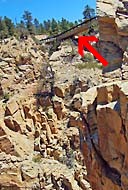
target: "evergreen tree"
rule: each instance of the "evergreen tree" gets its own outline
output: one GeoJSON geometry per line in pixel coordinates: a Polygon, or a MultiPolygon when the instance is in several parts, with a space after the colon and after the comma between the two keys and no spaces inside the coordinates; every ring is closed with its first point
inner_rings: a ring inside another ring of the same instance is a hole
{"type": "Polygon", "coordinates": [[[80,19],[79,18],[78,23],[82,23],[82,19],[80,19]]]}
{"type": "Polygon", "coordinates": [[[6,25],[5,20],[2,19],[2,17],[0,17],[0,38],[1,40],[8,37],[8,29],[6,25]]]}
{"type": "Polygon", "coordinates": [[[52,34],[58,34],[58,32],[59,30],[57,21],[53,18],[51,22],[51,26],[52,34]]]}
{"type": "Polygon", "coordinates": [[[34,19],[34,24],[35,28],[37,28],[38,29],[40,24],[37,18],[34,19]]]}
{"type": "Polygon", "coordinates": [[[69,22],[68,25],[69,28],[72,28],[75,24],[73,22],[69,22]]]}
{"type": "Polygon", "coordinates": [[[57,25],[58,23],[58,33],[62,32],[61,21],[58,21],[57,25]]]}
{"type": "Polygon", "coordinates": [[[89,5],[86,5],[84,10],[83,13],[84,19],[90,19],[94,17],[95,15],[95,10],[94,9],[89,7],[89,5]]]}
{"type": "Polygon", "coordinates": [[[39,28],[39,34],[46,34],[46,31],[42,23],[40,23],[39,28]]]}
{"type": "Polygon", "coordinates": [[[52,31],[51,30],[51,21],[49,20],[45,21],[44,21],[43,25],[44,23],[44,29],[48,32],[52,31]]]}
{"type": "Polygon", "coordinates": [[[9,20],[9,18],[5,16],[3,20],[3,23],[4,21],[8,31],[8,35],[10,36],[13,36],[15,31],[15,27],[11,20],[10,18],[9,20]]]}
{"type": "Polygon", "coordinates": [[[36,34],[39,34],[40,32],[40,24],[37,18],[35,18],[34,21],[34,25],[36,34]]]}
{"type": "Polygon", "coordinates": [[[33,21],[32,14],[32,13],[28,11],[24,11],[23,18],[25,22],[26,27],[28,30],[30,34],[34,34],[35,33],[34,28],[32,21],[33,21]]]}
{"type": "Polygon", "coordinates": [[[16,32],[15,36],[19,37],[20,36],[28,36],[29,33],[26,27],[25,28],[25,24],[23,20],[21,20],[20,23],[19,22],[16,26],[16,32]]]}
{"type": "MultiPolygon", "coordinates": [[[[15,26],[11,19],[5,16],[4,18],[0,17],[0,38],[3,39],[7,37],[15,35],[16,36],[22,36],[30,34],[43,34],[54,35],[65,31],[82,22],[82,20],[74,21],[76,22],[71,22],[67,20],[64,18],[61,19],[61,21],[56,21],[53,17],[52,20],[44,20],[43,23],[40,23],[36,17],[33,21],[32,13],[28,11],[24,11],[24,13],[22,17],[24,19],[15,25],[17,26],[15,26]]],[[[89,19],[95,16],[95,10],[87,5],[86,4],[84,11],[83,10],[84,19],[89,19]]]]}
{"type": "Polygon", "coordinates": [[[68,23],[66,19],[62,18],[61,23],[61,30],[62,32],[68,30],[69,28],[68,27],[68,23]]]}
{"type": "Polygon", "coordinates": [[[74,21],[76,22],[73,24],[78,25],[78,21],[74,21]]]}

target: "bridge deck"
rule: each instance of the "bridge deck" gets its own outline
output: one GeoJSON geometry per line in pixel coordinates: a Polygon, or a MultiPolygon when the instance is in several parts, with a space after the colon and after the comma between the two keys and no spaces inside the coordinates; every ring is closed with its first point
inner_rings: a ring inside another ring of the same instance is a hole
{"type": "Polygon", "coordinates": [[[83,32],[88,30],[92,24],[97,22],[97,17],[93,17],[95,18],[92,18],[81,23],[73,27],[68,30],[57,35],[46,38],[41,40],[43,43],[43,41],[46,42],[51,42],[55,40],[62,41],[60,40],[64,40],[71,37],[75,35],[83,32]]]}

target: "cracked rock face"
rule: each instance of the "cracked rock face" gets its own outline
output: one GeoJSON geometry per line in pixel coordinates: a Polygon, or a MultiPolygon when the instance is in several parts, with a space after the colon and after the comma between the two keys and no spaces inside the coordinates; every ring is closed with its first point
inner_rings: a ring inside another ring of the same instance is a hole
{"type": "Polygon", "coordinates": [[[128,79],[128,50],[128,1],[126,0],[97,0],[97,13],[99,26],[100,38],[99,50],[102,55],[109,63],[108,67],[104,67],[103,72],[104,81],[111,81],[117,79],[128,79]]]}
{"type": "MultiPolygon", "coordinates": [[[[12,37],[7,43],[2,43],[0,49],[0,113],[0,189],[12,190],[25,189],[30,189],[37,190],[41,189],[54,190],[77,190],[92,190],[88,181],[86,169],[83,156],[79,149],[80,142],[78,129],[74,128],[67,128],[68,118],[70,111],[70,102],[73,96],[79,92],[84,92],[92,85],[100,84],[101,77],[98,75],[102,73],[98,69],[89,73],[86,69],[79,74],[76,72],[80,77],[75,78],[75,73],[76,69],[70,63],[70,48],[67,47],[67,54],[65,48],[62,55],[63,57],[65,52],[66,65],[60,64],[60,63],[54,67],[55,71],[55,84],[53,87],[55,92],[53,98],[51,95],[49,79],[51,83],[51,73],[49,70],[50,67],[46,60],[47,56],[35,42],[30,38],[24,41],[19,41],[12,37]],[[44,96],[40,96],[40,92],[44,92],[44,96]],[[94,80],[91,82],[92,76],[94,80]],[[90,79],[90,83],[86,79],[90,79]],[[68,65],[68,72],[67,69],[67,63],[68,65]]],[[[56,58],[52,55],[52,64],[56,63],[56,58]]],[[[74,101],[74,107],[78,107],[77,103],[74,101]]]]}
{"type": "Polygon", "coordinates": [[[81,95],[82,101],[83,103],[81,107],[81,115],[72,115],[70,122],[70,126],[78,126],[80,130],[81,142],[81,148],[85,159],[88,175],[89,180],[93,190],[105,190],[109,189],[116,190],[128,190],[128,180],[127,176],[128,166],[128,128],[127,130],[128,122],[128,82],[116,82],[114,83],[110,83],[103,85],[95,87],[93,90],[89,89],[88,91],[81,95]],[[85,116],[85,110],[86,105],[88,109],[87,116],[85,116]],[[91,93],[91,99],[90,96],[90,91],[91,93]]]}

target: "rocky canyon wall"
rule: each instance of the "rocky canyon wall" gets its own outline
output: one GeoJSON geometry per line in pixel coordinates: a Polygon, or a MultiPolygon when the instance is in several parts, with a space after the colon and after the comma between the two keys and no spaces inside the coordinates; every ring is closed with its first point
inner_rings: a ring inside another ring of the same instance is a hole
{"type": "Polygon", "coordinates": [[[80,130],[81,138],[82,150],[85,160],[88,174],[88,178],[90,183],[93,190],[128,190],[128,180],[127,176],[128,170],[128,133],[127,129],[128,123],[128,82],[116,82],[114,83],[110,83],[103,85],[98,86],[90,89],[86,92],[81,93],[74,96],[74,110],[77,110],[75,114],[71,115],[69,122],[69,126],[77,126],[80,130]],[[88,111],[86,116],[86,110],[88,111]]]}
{"type": "Polygon", "coordinates": [[[41,73],[48,59],[47,52],[44,52],[43,47],[36,43],[30,38],[24,41],[19,41],[15,39],[11,39],[0,47],[0,145],[0,188],[10,189],[10,185],[15,189],[24,189],[31,188],[36,190],[40,189],[55,190],[92,190],[128,190],[128,82],[126,81],[128,78],[128,0],[97,0],[97,9],[100,37],[99,50],[103,57],[108,60],[109,65],[103,68],[103,78],[105,83],[111,81],[111,83],[101,84],[102,78],[101,70],[94,68],[89,69],[83,68],[84,62],[77,55],[77,48],[74,52],[71,44],[63,44],[58,51],[53,53],[49,60],[49,62],[55,74],[53,89],[54,94],[44,93],[43,84],[47,82],[47,77],[41,73]]]}
{"type": "Polygon", "coordinates": [[[88,174],[88,178],[90,183],[93,190],[128,190],[128,180],[127,176],[128,172],[128,134],[127,130],[128,124],[128,81],[127,83],[128,75],[128,0],[97,0],[97,10],[99,29],[100,39],[99,46],[99,50],[103,57],[109,62],[108,66],[103,68],[103,81],[108,83],[96,87],[90,88],[87,92],[79,94],[73,98],[79,107],[75,105],[75,110],[80,112],[76,114],[76,116],[72,115],[69,122],[70,126],[78,126],[80,130],[81,138],[82,150],[85,160],[88,174]]]}
{"type": "Polygon", "coordinates": [[[99,52],[108,60],[109,64],[107,67],[104,67],[103,72],[104,81],[110,81],[118,79],[122,79],[124,80],[128,79],[128,1],[126,0],[97,0],[97,12],[99,28],[100,36],[99,52]]]}
{"type": "Polygon", "coordinates": [[[41,93],[44,89],[44,82],[47,88],[47,81],[50,76],[50,72],[45,73],[47,56],[47,52],[44,52],[43,47],[38,44],[30,37],[26,40],[18,40],[14,38],[11,38],[7,41],[0,44],[0,189],[13,190],[27,189],[40,190],[38,189],[57,190],[63,189],[76,190],[91,190],[90,185],[88,182],[86,168],[84,165],[84,160],[82,154],[79,149],[79,132],[77,128],[68,128],[67,125],[70,112],[67,108],[69,107],[70,100],[77,91],[86,91],[88,88],[87,78],[91,80],[94,76],[94,84],[97,84],[100,71],[97,70],[88,74],[86,70],[87,75],[85,76],[85,71],[81,72],[77,69],[79,72],[79,76],[85,77],[86,81],[74,81],[75,77],[74,74],[76,70],[70,62],[69,60],[72,50],[72,48],[68,46],[53,55],[50,62],[55,72],[54,96],[51,99],[50,92],[41,93]],[[62,63],[62,58],[68,63],[62,63]]]}

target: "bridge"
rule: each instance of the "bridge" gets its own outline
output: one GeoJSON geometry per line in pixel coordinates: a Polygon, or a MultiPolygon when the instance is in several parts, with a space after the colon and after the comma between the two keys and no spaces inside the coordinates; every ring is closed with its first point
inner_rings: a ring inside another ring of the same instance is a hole
{"type": "Polygon", "coordinates": [[[59,41],[66,40],[66,39],[74,37],[76,35],[89,30],[93,24],[98,24],[97,19],[97,17],[93,17],[93,18],[86,20],[75,26],[59,34],[45,38],[46,39],[41,39],[40,42],[49,43],[50,43],[54,41],[59,41]]]}
{"type": "MultiPolygon", "coordinates": [[[[74,36],[79,34],[83,32],[85,32],[89,30],[93,24],[98,25],[98,19],[97,19],[98,17],[96,16],[94,17],[84,21],[77,25],[59,34],[45,38],[46,39],[41,39],[40,42],[49,43],[51,43],[55,41],[60,42],[69,38],[73,38],[74,36]]],[[[117,12],[116,10],[116,15],[118,16],[122,16],[126,18],[128,18],[128,13],[123,11],[123,12],[118,10],[117,12]]]]}

